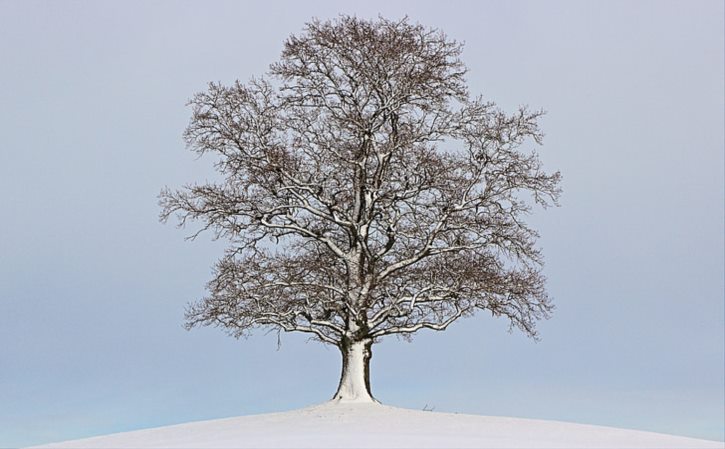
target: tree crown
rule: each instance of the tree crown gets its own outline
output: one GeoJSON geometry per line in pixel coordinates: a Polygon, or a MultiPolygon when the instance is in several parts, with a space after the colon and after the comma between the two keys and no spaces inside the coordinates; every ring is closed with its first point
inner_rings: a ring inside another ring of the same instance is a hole
{"type": "Polygon", "coordinates": [[[553,307],[545,291],[536,232],[522,221],[532,204],[553,205],[559,196],[560,173],[546,174],[536,153],[520,149],[527,143],[542,143],[538,120],[543,113],[522,108],[510,115],[480,97],[470,98],[464,78],[466,69],[460,58],[462,46],[440,32],[408,21],[369,20],[343,16],[335,20],[310,22],[302,34],[287,39],[280,60],[271,66],[267,77],[227,86],[213,82],[189,102],[194,110],[184,138],[194,151],[219,155],[217,167],[224,179],[222,183],[190,185],[180,190],[164,190],[161,195],[162,220],[177,214],[182,225],[192,218],[231,243],[226,255],[217,263],[214,277],[208,284],[209,295],[187,310],[187,325],[220,325],[237,337],[258,326],[310,333],[316,339],[339,346],[348,341],[379,338],[391,334],[407,336],[422,328],[443,330],[455,320],[481,309],[509,318],[511,325],[534,337],[536,320],[547,317],[553,307]]]}

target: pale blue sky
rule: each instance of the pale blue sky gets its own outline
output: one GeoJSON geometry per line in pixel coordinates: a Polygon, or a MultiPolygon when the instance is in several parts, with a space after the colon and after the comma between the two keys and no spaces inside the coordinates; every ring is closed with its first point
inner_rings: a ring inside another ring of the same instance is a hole
{"type": "Polygon", "coordinates": [[[339,374],[339,353],[297,336],[284,335],[279,352],[275,336],[260,334],[239,342],[212,328],[185,332],[181,327],[184,304],[199,297],[224,244],[204,238],[185,243],[185,232],[157,223],[159,189],[213,176],[207,159],[195,160],[179,138],[190,115],[184,102],[210,80],[229,82],[261,74],[278,57],[283,40],[312,17],[329,18],[341,13],[396,18],[406,14],[423,24],[442,28],[453,38],[465,41],[470,87],[508,109],[524,103],[549,110],[543,124],[547,136],[541,154],[546,167],[563,171],[562,208],[534,213],[530,221],[541,231],[550,291],[558,307],[552,319],[542,324],[540,344],[506,332],[506,323],[483,315],[457,323],[447,333],[422,333],[410,344],[392,339],[377,345],[372,363],[372,392],[386,404],[422,409],[553,419],[632,428],[722,440],[724,415],[723,183],[724,149],[723,1],[421,2],[386,1],[350,2],[41,2],[0,0],[0,381],[0,448],[26,445],[188,421],[295,408],[326,400],[333,394],[339,374]]]}

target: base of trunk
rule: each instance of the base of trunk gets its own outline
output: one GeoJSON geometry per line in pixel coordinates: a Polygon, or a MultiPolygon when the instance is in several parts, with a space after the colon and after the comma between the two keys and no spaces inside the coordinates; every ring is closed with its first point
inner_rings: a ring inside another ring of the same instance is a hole
{"type": "Polygon", "coordinates": [[[360,341],[343,341],[340,347],[342,355],[342,369],[340,381],[337,391],[331,400],[335,401],[356,402],[377,402],[372,395],[370,391],[369,368],[370,360],[372,356],[371,348],[372,344],[372,340],[362,340],[360,341]]]}

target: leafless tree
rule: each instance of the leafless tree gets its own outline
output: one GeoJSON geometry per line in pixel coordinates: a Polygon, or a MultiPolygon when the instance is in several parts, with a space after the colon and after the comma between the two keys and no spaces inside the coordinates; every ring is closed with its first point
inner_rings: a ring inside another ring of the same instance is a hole
{"type": "Polygon", "coordinates": [[[456,320],[482,310],[508,318],[512,326],[535,338],[535,322],[548,316],[552,307],[545,290],[536,232],[522,221],[533,203],[545,206],[557,203],[560,173],[546,174],[536,153],[519,149],[542,140],[537,122],[542,113],[524,108],[508,115],[491,103],[469,95],[464,77],[467,69],[459,58],[463,47],[440,32],[408,21],[368,20],[344,16],[335,20],[309,22],[302,34],[286,40],[280,61],[271,65],[267,77],[227,86],[213,82],[189,102],[194,112],[184,136],[189,146],[199,154],[214,153],[223,181],[161,192],[162,220],[178,215],[180,227],[192,219],[204,224],[197,233],[208,230],[231,243],[208,285],[208,296],[187,308],[187,326],[216,325],[239,337],[258,327],[309,333],[314,339],[338,347],[342,354],[342,373],[335,400],[372,401],[368,372],[372,345],[386,335],[408,336],[421,329],[443,330],[456,320]]]}

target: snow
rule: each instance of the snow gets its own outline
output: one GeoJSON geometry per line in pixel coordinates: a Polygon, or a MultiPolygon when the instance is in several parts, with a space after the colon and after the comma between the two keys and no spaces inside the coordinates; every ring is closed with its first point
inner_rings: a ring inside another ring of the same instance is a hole
{"type": "Polygon", "coordinates": [[[196,422],[51,444],[37,447],[48,448],[204,448],[370,448],[375,447],[398,448],[439,448],[446,447],[469,448],[668,448],[725,448],[725,443],[646,432],[552,421],[430,412],[397,408],[373,403],[356,403],[336,401],[293,411],[196,422]]]}

